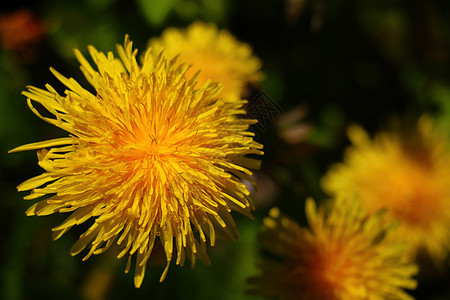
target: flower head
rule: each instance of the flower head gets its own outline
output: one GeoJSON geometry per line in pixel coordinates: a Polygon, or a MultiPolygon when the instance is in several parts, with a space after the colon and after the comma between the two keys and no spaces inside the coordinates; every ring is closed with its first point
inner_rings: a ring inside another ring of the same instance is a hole
{"type": "Polygon", "coordinates": [[[233,101],[240,100],[243,92],[247,84],[261,81],[262,76],[259,70],[261,66],[260,60],[252,55],[252,51],[249,45],[239,42],[226,30],[218,30],[216,26],[212,24],[206,24],[199,22],[195,22],[189,26],[186,30],[181,30],[173,28],[166,29],[163,33],[161,38],[152,39],[149,44],[155,54],[164,49],[168,57],[172,58],[178,55],[180,60],[188,64],[192,64],[192,68],[187,71],[187,78],[192,77],[196,72],[200,71],[197,81],[201,84],[209,80],[221,83],[224,87],[221,96],[227,101],[233,101]]]}
{"type": "Polygon", "coordinates": [[[250,280],[254,285],[252,292],[269,297],[278,297],[283,299],[333,300],[361,299],[412,299],[401,288],[415,289],[416,281],[411,278],[418,270],[417,266],[411,264],[402,252],[403,246],[388,238],[393,228],[384,221],[381,213],[368,216],[356,201],[348,201],[344,198],[331,202],[330,206],[317,209],[313,199],[308,199],[306,203],[306,213],[311,229],[303,228],[290,219],[280,214],[277,208],[272,209],[265,221],[260,243],[282,261],[266,260],[260,266],[262,274],[250,280]]]}
{"type": "Polygon", "coordinates": [[[46,215],[58,212],[72,212],[65,222],[53,229],[55,240],[74,226],[89,221],[92,225],[73,246],[70,253],[75,256],[89,246],[87,257],[103,252],[114,245],[121,250],[118,258],[129,255],[127,272],[129,268],[131,256],[136,255],[135,286],[140,287],[155,240],[159,240],[165,251],[167,266],[161,278],[165,277],[174,252],[177,264],[182,266],[187,256],[194,265],[196,256],[207,263],[206,242],[214,246],[216,235],[237,239],[237,232],[230,212],[234,210],[249,216],[253,206],[248,191],[239,178],[248,178],[251,173],[248,168],[257,168],[260,161],[245,157],[246,154],[262,154],[261,145],[253,141],[251,133],[246,128],[255,121],[234,117],[245,112],[241,108],[243,100],[225,108],[223,100],[217,97],[220,88],[218,84],[207,82],[198,88],[194,78],[185,80],[186,67],[162,56],[154,57],[147,50],[141,67],[136,60],[137,53],[126,36],[124,47],[117,46],[119,60],[111,53],[103,54],[90,45],[89,52],[98,70],[94,69],[77,49],[75,54],[81,65],[82,71],[97,93],[92,94],[73,79],[69,79],[52,69],[52,73],[68,88],[62,96],[48,84],[45,90],[30,86],[24,94],[32,111],[42,119],[68,132],[71,136],[21,146],[10,152],[38,149],[39,165],[45,170],[43,174],[27,180],[18,187],[19,191],[31,190],[26,200],[47,197],[29,208],[26,215],[46,215]],[[55,117],[44,117],[35,107],[36,101],[55,117]]]}
{"type": "Polygon", "coordinates": [[[410,246],[410,252],[413,257],[419,250],[425,250],[437,261],[444,259],[450,248],[450,154],[447,143],[446,138],[434,130],[429,119],[423,117],[419,122],[417,128],[412,130],[407,135],[394,132],[379,133],[372,141],[362,128],[354,126],[349,129],[349,136],[353,144],[347,151],[344,162],[333,166],[323,179],[323,185],[326,191],[333,195],[349,192],[358,194],[368,211],[372,212],[382,208],[387,208],[387,216],[400,222],[399,228],[396,232],[397,237],[406,240],[410,246]]]}
{"type": "Polygon", "coordinates": [[[8,13],[0,13],[0,47],[13,52],[16,59],[17,59],[22,63],[29,63],[33,61],[37,58],[40,49],[40,45],[46,32],[46,28],[44,21],[27,9],[21,9],[14,12],[8,13]]]}
{"type": "Polygon", "coordinates": [[[41,20],[30,11],[25,9],[22,9],[15,12],[7,14],[0,14],[0,45],[9,50],[17,51],[21,51],[30,46],[39,43],[42,39],[45,33],[45,27],[42,20],[41,20]]]}

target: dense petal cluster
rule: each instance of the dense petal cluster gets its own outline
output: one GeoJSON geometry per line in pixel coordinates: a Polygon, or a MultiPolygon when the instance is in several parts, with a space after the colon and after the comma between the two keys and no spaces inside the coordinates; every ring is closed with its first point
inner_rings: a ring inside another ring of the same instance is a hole
{"type": "Polygon", "coordinates": [[[347,151],[344,162],[332,166],[323,179],[323,185],[326,191],[333,195],[344,194],[349,192],[358,194],[367,210],[371,212],[386,207],[389,218],[398,220],[400,224],[396,234],[398,239],[406,239],[410,247],[410,253],[414,256],[418,251],[423,249],[438,261],[444,260],[450,248],[450,154],[446,137],[436,131],[433,127],[430,120],[424,117],[420,120],[416,129],[410,130],[410,134],[402,134],[398,132],[390,132],[380,133],[372,140],[364,130],[359,127],[354,126],[349,129],[349,136],[353,144],[347,151]]]}
{"type": "Polygon", "coordinates": [[[189,26],[186,30],[181,30],[174,28],[169,28],[164,31],[161,38],[155,38],[151,40],[149,44],[155,53],[159,53],[160,49],[165,49],[167,56],[171,58],[179,55],[181,61],[185,62],[192,65],[191,69],[187,71],[187,77],[189,78],[199,71],[198,80],[200,84],[210,80],[221,83],[224,87],[221,96],[228,101],[233,101],[240,100],[243,92],[247,84],[261,81],[262,75],[260,71],[261,63],[259,59],[252,55],[252,51],[249,45],[238,41],[226,30],[218,30],[214,24],[206,24],[199,22],[195,22],[189,26]]]}
{"type": "Polygon", "coordinates": [[[268,297],[277,297],[283,299],[333,300],[364,299],[382,300],[387,299],[412,299],[402,290],[415,288],[417,282],[410,277],[418,272],[418,268],[403,255],[404,245],[397,243],[389,238],[393,227],[385,222],[381,213],[368,215],[357,202],[342,198],[329,203],[330,206],[317,208],[313,199],[308,199],[306,205],[306,213],[310,228],[302,228],[275,208],[270,211],[270,217],[265,219],[261,242],[265,248],[279,258],[279,260],[269,259],[260,264],[261,274],[249,280],[254,286],[251,292],[268,297]]]}
{"type": "Polygon", "coordinates": [[[58,238],[72,227],[88,221],[90,228],[82,234],[70,252],[75,255],[89,247],[86,257],[103,252],[112,246],[119,247],[119,258],[128,255],[128,271],[132,254],[136,255],[135,286],[140,287],[155,242],[160,241],[165,251],[167,266],[161,278],[165,276],[174,252],[176,252],[176,264],[183,265],[186,257],[194,264],[196,256],[207,263],[206,242],[214,245],[217,234],[235,240],[238,235],[231,214],[232,209],[250,217],[253,206],[247,189],[240,179],[250,180],[251,168],[257,168],[260,162],[245,155],[250,154],[262,154],[262,145],[253,141],[253,134],[246,129],[257,121],[235,117],[246,112],[241,109],[245,101],[236,101],[233,105],[227,104],[219,97],[220,85],[209,81],[198,87],[194,76],[187,80],[185,74],[188,67],[167,59],[162,54],[155,58],[147,51],[140,66],[136,59],[137,52],[127,37],[124,46],[117,46],[119,60],[110,52],[105,54],[90,46],[88,50],[97,68],[95,70],[77,49],[75,53],[83,73],[95,90],[96,95],[83,88],[72,78],[68,79],[51,68],[52,73],[68,88],[62,96],[49,85],[44,89],[29,87],[24,94],[32,111],[42,119],[68,132],[71,136],[21,146],[10,152],[38,149],[39,165],[45,170],[43,174],[27,180],[18,187],[19,191],[31,190],[31,194],[24,198],[29,200],[46,197],[28,209],[27,215],[46,215],[58,212],[73,212],[64,222],[54,229],[54,239],[58,238]],[[55,117],[44,116],[36,107],[43,107],[55,117]]]}

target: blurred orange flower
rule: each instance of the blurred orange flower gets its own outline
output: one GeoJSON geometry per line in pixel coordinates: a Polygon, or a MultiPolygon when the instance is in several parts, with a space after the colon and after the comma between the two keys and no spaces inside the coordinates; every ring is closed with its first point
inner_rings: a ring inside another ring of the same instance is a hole
{"type": "Polygon", "coordinates": [[[382,212],[368,215],[357,199],[338,198],[329,202],[324,206],[317,206],[311,198],[306,201],[306,214],[310,228],[301,227],[296,222],[282,214],[278,208],[272,208],[269,213],[269,217],[264,219],[264,226],[260,241],[265,250],[273,254],[272,258],[264,260],[259,266],[261,274],[248,280],[252,286],[249,292],[266,297],[277,297],[281,299],[329,300],[398,299],[411,300],[412,298],[403,289],[415,289],[417,282],[411,277],[418,272],[418,267],[403,254],[404,245],[389,238],[395,227],[384,222],[382,212]]]}
{"type": "Polygon", "coordinates": [[[398,239],[405,239],[409,244],[412,257],[420,250],[424,250],[438,262],[444,260],[450,248],[450,154],[446,136],[436,131],[433,127],[430,119],[423,117],[419,122],[416,128],[411,128],[407,134],[400,132],[385,132],[377,134],[372,140],[362,128],[355,126],[349,128],[349,137],[353,144],[347,151],[343,162],[332,166],[322,181],[324,189],[333,196],[348,193],[357,194],[362,200],[369,213],[384,208],[388,209],[387,216],[400,222],[396,235],[398,239]]]}
{"type": "Polygon", "coordinates": [[[22,9],[15,12],[7,14],[0,14],[0,41],[1,47],[11,51],[18,52],[23,56],[30,57],[32,54],[34,48],[42,39],[46,30],[45,26],[42,20],[40,19],[30,11],[26,9],[22,9]]]}

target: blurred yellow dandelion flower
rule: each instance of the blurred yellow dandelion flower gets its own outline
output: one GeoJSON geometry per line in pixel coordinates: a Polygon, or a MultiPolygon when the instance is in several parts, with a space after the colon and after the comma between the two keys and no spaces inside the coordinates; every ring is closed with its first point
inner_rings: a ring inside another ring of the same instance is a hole
{"type": "Polygon", "coordinates": [[[224,86],[221,95],[225,100],[230,101],[240,100],[243,92],[248,83],[256,83],[261,81],[262,75],[260,71],[261,63],[259,59],[252,55],[252,50],[249,45],[238,41],[226,30],[218,30],[216,26],[212,24],[207,24],[200,22],[195,22],[186,29],[182,30],[174,28],[169,28],[164,31],[161,37],[150,40],[149,45],[157,54],[161,49],[165,49],[166,55],[170,58],[180,55],[180,61],[193,65],[186,73],[187,78],[192,77],[196,72],[200,71],[197,81],[202,84],[208,80],[221,83],[224,86]]]}
{"type": "Polygon", "coordinates": [[[437,262],[445,258],[450,248],[450,154],[445,137],[436,132],[428,118],[421,118],[416,129],[411,130],[407,135],[393,132],[378,133],[372,141],[362,128],[356,126],[350,127],[348,133],[353,145],[348,149],[343,163],[332,166],[323,179],[324,189],[331,194],[335,195],[349,191],[358,194],[368,211],[372,212],[382,208],[386,208],[388,218],[399,220],[399,228],[396,232],[397,238],[406,239],[410,247],[410,255],[415,256],[419,250],[424,250],[432,256],[437,262]]]}
{"type": "Polygon", "coordinates": [[[392,241],[389,237],[393,227],[385,222],[381,213],[367,215],[357,201],[347,201],[343,198],[332,202],[328,206],[317,209],[314,200],[308,199],[306,203],[306,214],[311,229],[303,228],[287,217],[283,216],[276,207],[269,212],[270,217],[266,218],[260,240],[265,249],[277,256],[280,260],[268,259],[260,264],[261,274],[249,280],[253,287],[250,292],[269,297],[277,297],[284,299],[331,300],[366,299],[382,300],[387,299],[412,299],[402,288],[412,289],[416,287],[416,281],[410,277],[418,272],[417,266],[411,263],[403,254],[404,245],[392,241]]]}
{"type": "Polygon", "coordinates": [[[187,66],[179,65],[161,55],[155,59],[148,50],[140,67],[136,60],[137,50],[133,50],[132,44],[126,35],[124,46],[116,46],[120,59],[115,58],[111,52],[105,54],[90,46],[89,52],[98,70],[94,69],[77,49],[75,54],[81,65],[82,72],[95,89],[96,96],[83,88],[72,78],[68,79],[51,68],[52,73],[69,89],[61,96],[48,84],[45,90],[29,86],[24,94],[32,111],[42,119],[70,133],[70,137],[61,138],[24,145],[12,150],[17,151],[41,149],[38,153],[39,165],[45,170],[43,174],[27,180],[18,187],[19,191],[32,190],[27,200],[50,196],[28,208],[27,215],[46,215],[58,212],[73,212],[61,225],[53,229],[55,240],[75,225],[90,221],[91,227],[82,234],[71,250],[73,256],[90,247],[85,259],[103,252],[112,246],[119,247],[118,259],[128,254],[127,273],[132,255],[136,255],[134,282],[137,288],[141,285],[148,260],[155,242],[159,239],[165,251],[167,265],[160,280],[165,277],[174,252],[176,252],[176,264],[183,265],[186,256],[194,266],[196,256],[207,263],[206,243],[214,244],[217,235],[237,239],[237,232],[230,212],[234,210],[251,217],[252,203],[245,185],[239,180],[251,176],[250,168],[258,168],[259,160],[246,157],[247,154],[262,154],[262,145],[255,142],[247,128],[255,120],[239,119],[234,115],[246,113],[241,109],[242,101],[225,107],[223,100],[217,97],[221,86],[208,82],[197,88],[195,77],[186,82],[185,75],[187,66]],[[36,101],[55,117],[44,117],[34,105],[36,101]]]}

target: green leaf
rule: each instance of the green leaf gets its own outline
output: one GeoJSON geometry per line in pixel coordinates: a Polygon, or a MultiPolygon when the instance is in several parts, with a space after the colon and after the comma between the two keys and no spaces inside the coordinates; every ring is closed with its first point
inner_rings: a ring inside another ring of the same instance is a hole
{"type": "Polygon", "coordinates": [[[162,24],[178,2],[180,0],[163,0],[165,1],[157,0],[136,0],[140,8],[142,13],[146,19],[150,24],[154,26],[158,26],[162,24]]]}

